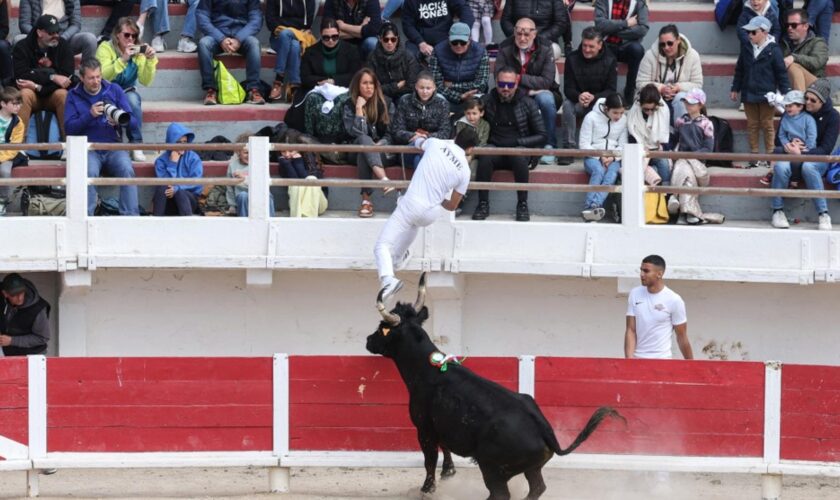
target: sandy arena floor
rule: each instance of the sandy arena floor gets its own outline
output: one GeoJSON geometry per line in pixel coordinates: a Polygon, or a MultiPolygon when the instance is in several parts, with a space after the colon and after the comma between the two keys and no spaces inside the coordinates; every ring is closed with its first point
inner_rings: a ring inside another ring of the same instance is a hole
{"type": "MultiPolygon", "coordinates": [[[[434,494],[424,497],[418,491],[425,474],[421,469],[302,468],[292,470],[291,493],[270,495],[266,493],[268,486],[267,472],[263,469],[215,469],[64,470],[50,476],[41,476],[41,499],[94,498],[237,498],[278,498],[286,500],[345,499],[405,499],[452,500],[483,499],[487,496],[477,468],[461,468],[455,477],[441,483],[434,494]]],[[[646,473],[603,471],[567,471],[556,469],[545,469],[545,476],[548,489],[542,500],[636,500],[659,499],[688,500],[760,500],[760,477],[755,475],[670,473],[665,479],[646,473]]],[[[784,479],[783,500],[827,500],[840,498],[840,478],[792,477],[784,479]]],[[[0,498],[21,498],[25,493],[25,474],[21,472],[1,472],[0,477],[0,498]]],[[[523,478],[515,478],[510,484],[513,498],[523,498],[528,490],[523,478]]]]}

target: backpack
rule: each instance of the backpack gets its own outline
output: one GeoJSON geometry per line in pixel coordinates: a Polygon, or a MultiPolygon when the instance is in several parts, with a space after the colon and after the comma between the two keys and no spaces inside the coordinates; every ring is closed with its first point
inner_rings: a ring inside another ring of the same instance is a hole
{"type": "MultiPolygon", "coordinates": [[[[27,144],[46,143],[57,143],[61,142],[60,130],[56,116],[52,112],[46,111],[41,111],[32,114],[27,132],[25,141],[27,144]]],[[[55,160],[61,158],[62,150],[29,150],[25,152],[31,159],[50,159],[55,160]]]]}
{"type": "Polygon", "coordinates": [[[721,31],[723,31],[727,25],[736,25],[739,17],[743,9],[743,2],[739,0],[715,0],[715,19],[721,31]]]}
{"type": "MultiPolygon", "coordinates": [[[[228,161],[234,153],[231,151],[201,151],[197,154],[202,161],[228,161]]],[[[205,142],[205,144],[229,144],[232,142],[224,136],[218,135],[205,142]]]]}
{"type": "Polygon", "coordinates": [[[66,192],[63,186],[34,186],[32,187],[21,187],[16,195],[19,196],[20,208],[21,214],[25,216],[63,216],[66,212],[66,192]]]}
{"type": "MultiPolygon", "coordinates": [[[[709,117],[714,127],[714,152],[721,152],[730,153],[734,152],[734,142],[732,129],[728,121],[724,119],[714,116],[709,117]]],[[[732,167],[732,162],[728,160],[709,160],[705,163],[710,166],[732,167]]]]}
{"type": "Polygon", "coordinates": [[[227,69],[221,61],[214,60],[214,76],[217,87],[217,99],[219,103],[224,105],[231,104],[242,104],[246,96],[246,92],[233,75],[227,69]]]}

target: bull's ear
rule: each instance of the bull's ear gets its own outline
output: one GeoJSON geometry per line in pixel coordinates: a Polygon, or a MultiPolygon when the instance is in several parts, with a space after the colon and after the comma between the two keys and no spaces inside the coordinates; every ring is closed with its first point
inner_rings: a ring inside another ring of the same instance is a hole
{"type": "Polygon", "coordinates": [[[418,312],[417,317],[420,321],[421,324],[427,320],[429,316],[428,309],[426,306],[423,306],[421,310],[418,312]]]}

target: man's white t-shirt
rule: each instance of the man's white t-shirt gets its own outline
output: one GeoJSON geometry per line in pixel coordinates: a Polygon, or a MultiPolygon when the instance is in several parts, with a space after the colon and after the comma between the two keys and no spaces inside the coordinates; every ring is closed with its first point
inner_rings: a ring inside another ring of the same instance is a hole
{"type": "Polygon", "coordinates": [[[424,151],[423,155],[413,176],[407,191],[400,201],[400,205],[413,212],[422,213],[432,207],[438,206],[445,200],[449,199],[450,194],[453,190],[461,194],[466,194],[470,179],[470,170],[464,151],[452,141],[429,138],[421,146],[424,151]]]}
{"type": "Polygon", "coordinates": [[[685,304],[682,298],[666,286],[660,292],[653,294],[649,292],[645,286],[638,286],[631,291],[628,297],[628,303],[627,316],[635,316],[636,334],[636,349],[633,357],[640,358],[651,358],[668,359],[672,358],[671,337],[673,327],[687,323],[685,304]]]}

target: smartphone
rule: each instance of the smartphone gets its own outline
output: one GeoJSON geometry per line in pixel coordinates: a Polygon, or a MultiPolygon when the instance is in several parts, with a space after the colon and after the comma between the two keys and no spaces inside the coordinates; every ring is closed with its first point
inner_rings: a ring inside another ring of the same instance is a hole
{"type": "Polygon", "coordinates": [[[145,55],[147,51],[148,47],[148,45],[146,44],[141,44],[139,48],[139,53],[145,55]]]}

